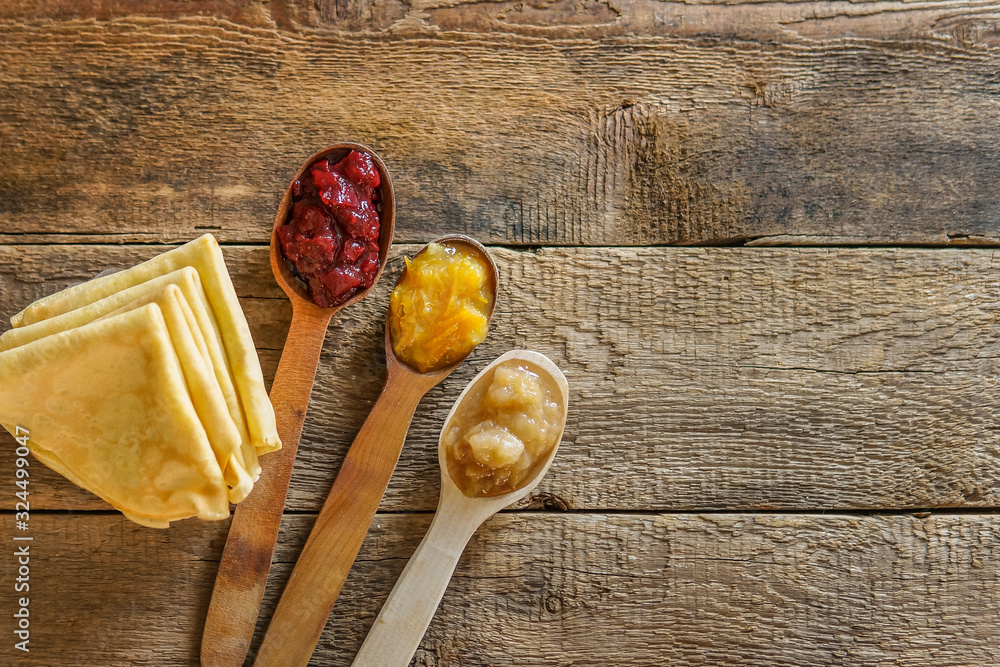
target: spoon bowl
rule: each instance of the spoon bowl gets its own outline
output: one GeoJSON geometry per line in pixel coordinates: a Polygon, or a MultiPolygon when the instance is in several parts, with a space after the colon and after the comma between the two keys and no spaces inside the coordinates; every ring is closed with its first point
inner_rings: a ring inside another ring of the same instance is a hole
{"type": "Polygon", "coordinates": [[[276,542],[290,479],[326,330],[334,313],[364,298],[377,283],[388,258],[394,231],[395,209],[392,182],[384,163],[373,151],[357,143],[337,143],[316,152],[305,161],[288,185],[275,215],[270,244],[270,263],[275,279],[292,303],[292,320],[270,393],[282,449],[261,458],[262,474],[250,494],[235,510],[217,576],[202,638],[201,657],[204,667],[238,667],[243,665],[254,631],[276,542]],[[294,274],[281,252],[276,230],[286,222],[293,200],[293,185],[318,158],[326,157],[338,161],[351,150],[368,153],[380,172],[380,212],[379,267],[371,285],[334,307],[320,307],[310,299],[304,285],[294,274]]]}
{"type": "Polygon", "coordinates": [[[441,493],[437,510],[430,528],[404,569],[373,625],[353,664],[357,667],[406,667],[412,658],[446,590],[456,566],[469,540],[481,524],[498,511],[524,498],[535,489],[550,467],[560,443],[566,422],[568,398],[568,386],[565,376],[551,360],[537,352],[519,350],[509,352],[499,357],[476,376],[459,396],[445,421],[439,438],[438,457],[441,470],[441,493]],[[547,454],[546,459],[518,488],[500,495],[484,497],[467,497],[454,481],[449,471],[447,446],[444,438],[470,393],[493,380],[493,372],[499,364],[515,360],[547,379],[558,388],[562,412],[560,429],[555,443],[547,454]]]}
{"type": "Polygon", "coordinates": [[[453,503],[461,503],[477,515],[489,512],[482,520],[496,512],[526,497],[535,489],[550,467],[560,444],[567,417],[568,384],[564,374],[548,357],[537,352],[525,350],[514,350],[501,355],[475,377],[466,387],[456,400],[444,423],[439,439],[438,458],[441,474],[442,496],[457,492],[466,500],[454,499],[453,503]],[[493,372],[497,366],[512,360],[528,366],[530,370],[548,379],[559,390],[562,413],[560,417],[562,425],[544,463],[537,462],[531,474],[514,490],[497,495],[481,497],[468,497],[462,492],[449,472],[447,448],[445,444],[445,436],[470,393],[493,381],[493,372]]]}
{"type": "Polygon", "coordinates": [[[316,152],[306,160],[291,180],[280,202],[275,216],[270,243],[270,264],[276,281],[295,306],[331,314],[362,299],[378,282],[388,258],[394,232],[395,212],[394,191],[390,176],[381,158],[369,148],[357,143],[344,142],[331,145],[316,152]],[[295,181],[299,180],[313,163],[323,157],[333,162],[339,161],[352,150],[368,154],[373,160],[380,173],[381,181],[379,188],[380,202],[379,268],[371,285],[355,294],[341,304],[328,308],[318,306],[311,300],[305,287],[293,272],[289,263],[282,254],[276,231],[287,221],[289,212],[293,204],[293,188],[295,181]]]}
{"type": "MultiPolygon", "coordinates": [[[[463,235],[449,235],[437,239],[431,243],[462,246],[472,251],[484,264],[487,268],[487,284],[490,294],[490,310],[487,322],[487,327],[491,322],[496,306],[498,296],[499,280],[499,273],[498,268],[492,256],[484,246],[470,237],[463,235]]],[[[406,373],[426,377],[428,381],[433,380],[435,385],[446,377],[465,360],[474,348],[470,349],[462,358],[447,366],[422,373],[411,367],[399,358],[394,351],[391,331],[387,321],[385,329],[385,353],[390,376],[394,373],[406,373]]],[[[407,270],[405,268],[397,280],[397,285],[404,279],[407,270]]],[[[425,245],[414,257],[418,257],[428,249],[425,245]]]]}

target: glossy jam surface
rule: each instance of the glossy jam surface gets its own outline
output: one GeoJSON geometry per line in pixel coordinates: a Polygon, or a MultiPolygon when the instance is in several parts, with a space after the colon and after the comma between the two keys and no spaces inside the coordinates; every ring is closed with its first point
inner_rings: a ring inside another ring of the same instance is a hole
{"type": "Polygon", "coordinates": [[[292,264],[294,274],[305,283],[311,300],[322,308],[340,305],[373,283],[380,267],[379,244],[381,221],[379,210],[381,175],[372,158],[364,153],[353,150],[334,164],[324,157],[316,161],[292,185],[293,203],[286,223],[276,229],[282,255],[292,264]]]}
{"type": "Polygon", "coordinates": [[[495,496],[519,489],[543,466],[563,430],[564,407],[561,403],[561,393],[548,375],[534,369],[525,362],[510,360],[495,367],[491,380],[479,382],[466,396],[450,422],[443,437],[449,473],[453,481],[467,497],[495,496]]]}
{"type": "Polygon", "coordinates": [[[422,373],[442,369],[462,359],[485,338],[492,308],[492,294],[489,282],[490,268],[475,251],[460,244],[452,245],[431,243],[412,260],[407,259],[406,270],[391,295],[388,319],[394,353],[401,361],[422,373]]]}

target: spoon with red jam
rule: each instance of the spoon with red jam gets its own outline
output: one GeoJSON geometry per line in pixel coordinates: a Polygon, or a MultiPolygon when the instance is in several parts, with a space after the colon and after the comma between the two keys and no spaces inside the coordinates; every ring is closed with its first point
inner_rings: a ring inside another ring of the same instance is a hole
{"type": "Polygon", "coordinates": [[[387,260],[394,229],[394,196],[391,180],[384,164],[373,151],[357,143],[339,143],[327,147],[312,155],[297,172],[278,206],[270,244],[270,264],[276,280],[292,303],[292,320],[270,393],[283,448],[261,459],[262,473],[251,494],[236,507],[214,587],[202,640],[201,661],[205,667],[236,667],[243,664],[251,642],[273,554],[293,466],[326,329],[335,312],[364,298],[379,278],[387,260]]]}

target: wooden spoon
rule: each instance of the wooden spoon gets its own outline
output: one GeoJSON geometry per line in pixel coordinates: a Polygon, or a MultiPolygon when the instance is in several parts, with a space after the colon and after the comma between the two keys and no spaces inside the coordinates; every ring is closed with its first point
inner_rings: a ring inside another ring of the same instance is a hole
{"type": "Polygon", "coordinates": [[[449,473],[445,437],[454,416],[471,390],[482,383],[492,381],[492,371],[497,365],[510,360],[523,362],[540,375],[549,377],[561,392],[562,422],[565,426],[568,391],[567,380],[557,366],[542,354],[529,351],[512,351],[503,355],[478,374],[459,397],[447,418],[439,442],[438,456],[441,473],[441,493],[438,508],[428,532],[410,559],[384,605],[353,663],[355,667],[406,667],[414,654],[443,596],[458,562],[469,540],[481,524],[498,511],[527,496],[537,485],[550,467],[562,436],[562,429],[543,467],[519,489],[498,496],[471,498],[463,494],[449,473]]]}
{"type": "Polygon", "coordinates": [[[270,245],[270,262],[275,279],[292,302],[292,317],[290,327],[270,392],[282,449],[261,458],[262,472],[250,495],[236,507],[218,572],[202,639],[201,660],[204,667],[237,667],[243,664],[250,646],[275,546],[291,475],[326,330],[333,313],[364,298],[377,282],[386,263],[394,232],[395,210],[392,182],[383,162],[373,151],[357,143],[339,143],[326,147],[309,157],[289,184],[277,210],[270,245]],[[381,224],[379,243],[380,266],[371,287],[359,292],[339,306],[324,308],[312,303],[304,286],[292,273],[279,248],[276,229],[285,223],[292,203],[292,184],[320,157],[338,161],[351,150],[356,150],[370,155],[380,172],[381,224]]]}
{"type": "MultiPolygon", "coordinates": [[[[270,624],[254,664],[258,667],[294,667],[307,665],[381,500],[399,457],[414,411],[421,398],[455,369],[462,360],[438,371],[419,373],[397,358],[392,347],[390,331],[386,325],[385,346],[388,374],[381,394],[350,448],[335,481],[289,579],[270,624]]],[[[466,246],[478,254],[489,267],[488,282],[491,293],[491,316],[497,298],[498,272],[492,258],[482,245],[468,237],[456,235],[441,238],[435,242],[466,246]]]]}

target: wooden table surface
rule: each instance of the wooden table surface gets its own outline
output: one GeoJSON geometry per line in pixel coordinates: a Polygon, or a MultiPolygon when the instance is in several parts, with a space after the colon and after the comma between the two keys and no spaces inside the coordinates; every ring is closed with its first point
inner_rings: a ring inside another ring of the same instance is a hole
{"type": "MultiPolygon", "coordinates": [[[[322,356],[254,648],[352,437],[376,397],[385,370],[381,344],[388,293],[407,253],[445,233],[467,233],[493,246],[503,287],[488,341],[419,406],[402,458],[311,664],[348,665],[431,517],[439,488],[435,448],[442,419],[464,384],[491,359],[512,347],[539,349],[563,367],[571,385],[569,423],[557,461],[531,503],[492,518],[473,538],[415,659],[417,665],[969,665],[1000,665],[1000,410],[996,402],[1000,356],[1000,4],[988,0],[799,2],[626,0],[190,0],[7,0],[0,8],[0,323],[33,300],[110,267],[125,267],[210,230],[222,243],[269,381],[287,332],[291,308],[269,275],[266,246],[274,210],[292,172],[316,148],[342,139],[370,144],[386,161],[397,188],[397,242],[383,280],[370,298],[334,317],[322,356]]],[[[0,438],[5,546],[0,564],[1,663],[15,665],[197,665],[201,630],[228,524],[187,520],[165,531],[139,527],[35,461],[31,467],[30,654],[14,650],[14,440],[0,438]]]]}

